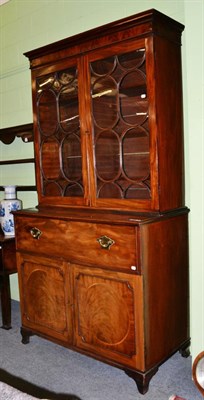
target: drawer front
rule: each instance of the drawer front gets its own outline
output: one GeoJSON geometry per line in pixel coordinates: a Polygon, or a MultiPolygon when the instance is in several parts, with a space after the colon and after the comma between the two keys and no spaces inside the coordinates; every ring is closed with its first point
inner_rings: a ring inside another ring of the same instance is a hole
{"type": "Polygon", "coordinates": [[[137,253],[136,248],[136,234],[135,227],[127,226],[112,226],[108,224],[103,224],[69,221],[62,220],[24,217],[16,217],[15,225],[16,235],[16,242],[17,250],[21,250],[43,254],[51,256],[62,257],[67,259],[71,262],[77,262],[105,267],[112,267],[131,269],[131,266],[135,266],[137,253]],[[41,233],[38,239],[33,237],[31,233],[32,228],[37,228],[41,233]]]}

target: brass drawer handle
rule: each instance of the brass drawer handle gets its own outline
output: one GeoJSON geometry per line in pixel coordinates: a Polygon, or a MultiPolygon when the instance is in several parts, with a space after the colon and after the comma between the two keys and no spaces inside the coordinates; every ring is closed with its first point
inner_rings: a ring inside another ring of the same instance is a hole
{"type": "Polygon", "coordinates": [[[102,248],[105,249],[110,249],[110,248],[115,242],[114,240],[104,235],[105,236],[102,236],[99,238],[97,240],[102,248]]]}
{"type": "Polygon", "coordinates": [[[31,228],[30,232],[32,237],[35,239],[39,239],[42,233],[38,228],[34,227],[32,228],[31,228]]]}

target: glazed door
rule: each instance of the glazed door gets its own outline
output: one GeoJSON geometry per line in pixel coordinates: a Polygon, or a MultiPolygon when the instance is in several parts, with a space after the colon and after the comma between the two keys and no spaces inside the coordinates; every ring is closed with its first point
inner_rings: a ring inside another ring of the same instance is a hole
{"type": "Polygon", "coordinates": [[[155,156],[150,150],[155,151],[152,146],[153,136],[150,135],[149,114],[149,97],[147,69],[147,58],[146,41],[138,40],[132,43],[124,43],[87,56],[91,100],[90,99],[91,120],[87,123],[92,134],[93,166],[94,175],[92,177],[92,205],[101,207],[119,207],[141,209],[150,209],[152,198],[154,193],[153,189],[154,171],[152,167],[155,156]]]}
{"type": "Polygon", "coordinates": [[[37,180],[39,203],[54,204],[86,205],[88,201],[87,198],[87,173],[86,158],[81,155],[86,152],[86,141],[83,134],[83,119],[81,115],[81,111],[83,107],[83,93],[81,96],[82,101],[80,103],[80,86],[83,92],[83,78],[80,65],[80,59],[72,59],[72,61],[55,65],[47,69],[45,67],[33,74],[34,94],[34,115],[37,115],[35,126],[35,144],[37,180]]]}
{"type": "Polygon", "coordinates": [[[25,254],[21,254],[17,253],[17,259],[19,278],[20,295],[21,303],[22,323],[24,327],[31,329],[35,332],[44,334],[49,337],[71,342],[72,336],[72,331],[71,316],[69,313],[70,295],[67,265],[65,263],[52,259],[25,254]]]}
{"type": "Polygon", "coordinates": [[[75,330],[76,344],[79,348],[117,362],[124,365],[143,369],[144,356],[143,309],[142,277],[130,275],[123,273],[116,273],[94,268],[82,268],[74,264],[73,271],[75,306],[75,330]]]}
{"type": "Polygon", "coordinates": [[[150,102],[151,104],[151,117],[154,122],[154,107],[151,78],[153,71],[149,71],[153,64],[153,53],[147,50],[147,41],[142,39],[131,42],[123,42],[119,45],[97,50],[54,66],[33,72],[33,81],[35,86],[34,115],[37,115],[35,147],[36,151],[37,181],[39,197],[39,203],[59,205],[89,206],[107,208],[116,208],[148,210],[154,208],[157,188],[157,151],[155,130],[150,129],[150,102]]]}

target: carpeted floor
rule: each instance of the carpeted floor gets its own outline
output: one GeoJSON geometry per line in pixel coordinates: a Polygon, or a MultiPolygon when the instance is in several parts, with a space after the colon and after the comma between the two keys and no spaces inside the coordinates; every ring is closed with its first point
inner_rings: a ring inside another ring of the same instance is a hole
{"type": "MultiPolygon", "coordinates": [[[[182,358],[178,352],[159,368],[159,372],[151,379],[149,390],[147,394],[143,396],[138,391],[135,382],[122,371],[90,358],[67,349],[35,336],[31,337],[29,344],[25,345],[21,344],[19,302],[12,301],[12,329],[8,331],[0,329],[0,381],[4,382],[35,397],[56,400],[160,400],[169,400],[170,396],[177,395],[187,400],[202,400],[203,398],[196,388],[192,380],[191,373],[191,358],[182,358]]],[[[3,399],[0,393],[0,400],[4,400],[3,399]]]]}
{"type": "Polygon", "coordinates": [[[0,399],[3,400],[35,400],[36,398],[27,394],[23,393],[20,391],[5,383],[0,381],[0,399]]]}

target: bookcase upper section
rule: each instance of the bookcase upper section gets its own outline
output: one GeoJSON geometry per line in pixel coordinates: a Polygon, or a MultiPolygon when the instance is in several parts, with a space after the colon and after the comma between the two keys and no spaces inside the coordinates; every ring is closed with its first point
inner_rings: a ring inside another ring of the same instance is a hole
{"type": "Polygon", "coordinates": [[[37,182],[39,205],[55,205],[109,209],[151,211],[167,211],[184,206],[184,173],[182,97],[181,50],[181,36],[184,26],[155,10],[150,10],[131,17],[123,19],[24,54],[29,58],[32,74],[33,107],[37,182]]]}

